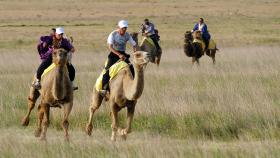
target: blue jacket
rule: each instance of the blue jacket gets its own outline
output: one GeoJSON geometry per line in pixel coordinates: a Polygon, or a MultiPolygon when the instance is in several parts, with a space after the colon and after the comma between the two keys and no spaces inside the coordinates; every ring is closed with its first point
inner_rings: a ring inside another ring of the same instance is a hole
{"type": "MultiPolygon", "coordinates": [[[[211,36],[208,31],[207,28],[207,26],[204,22],[204,26],[203,26],[201,31],[202,33],[202,37],[207,40],[208,40],[212,37],[211,36]]],[[[199,29],[199,23],[196,23],[193,29],[193,31],[195,31],[199,29]]]]}

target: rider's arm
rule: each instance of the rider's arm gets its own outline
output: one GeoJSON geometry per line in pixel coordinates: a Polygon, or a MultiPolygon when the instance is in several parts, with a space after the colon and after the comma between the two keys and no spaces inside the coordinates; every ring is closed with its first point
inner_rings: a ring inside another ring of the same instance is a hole
{"type": "Polygon", "coordinates": [[[196,23],[193,29],[193,30],[190,31],[193,32],[197,30],[198,30],[198,22],[197,25],[196,23]]]}
{"type": "Polygon", "coordinates": [[[64,42],[64,45],[62,45],[63,48],[68,51],[74,53],[75,51],[75,49],[71,43],[65,38],[64,38],[62,42],[64,42]]]}
{"type": "Polygon", "coordinates": [[[69,51],[73,53],[75,52],[75,48],[74,47],[69,51]]]}
{"type": "Polygon", "coordinates": [[[108,44],[109,50],[113,53],[120,57],[121,54],[113,48],[113,44],[108,44]]]}
{"type": "Polygon", "coordinates": [[[152,33],[154,30],[154,26],[151,22],[149,25],[149,27],[147,27],[146,32],[147,33],[152,33]]]}
{"type": "Polygon", "coordinates": [[[113,35],[113,31],[108,37],[107,41],[109,50],[113,53],[120,57],[121,55],[118,51],[113,48],[114,40],[113,35]]]}
{"type": "Polygon", "coordinates": [[[205,23],[204,26],[202,28],[201,32],[203,33],[207,33],[208,32],[207,27],[207,25],[205,23]]]}
{"type": "Polygon", "coordinates": [[[132,45],[134,53],[136,50],[137,43],[136,45],[136,43],[130,35],[129,38],[128,42],[132,45]]]}

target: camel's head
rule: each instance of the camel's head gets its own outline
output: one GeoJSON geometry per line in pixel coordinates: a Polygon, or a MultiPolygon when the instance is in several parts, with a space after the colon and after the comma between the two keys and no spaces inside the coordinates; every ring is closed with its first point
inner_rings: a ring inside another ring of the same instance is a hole
{"type": "Polygon", "coordinates": [[[53,54],[52,53],[53,62],[57,65],[65,65],[67,62],[67,51],[64,49],[54,49],[53,54]]]}
{"type": "MultiPolygon", "coordinates": [[[[193,40],[192,32],[190,31],[186,31],[185,34],[185,40],[191,41],[193,40]]],[[[186,42],[187,41],[185,41],[185,42],[186,42]]]]}
{"type": "Polygon", "coordinates": [[[201,40],[202,39],[202,35],[201,31],[197,30],[198,31],[194,31],[193,34],[193,38],[196,39],[200,39],[201,40]]]}
{"type": "Polygon", "coordinates": [[[133,57],[133,61],[136,65],[143,66],[148,65],[146,64],[150,61],[151,57],[150,53],[143,51],[137,51],[133,53],[134,59],[133,57]]]}
{"type": "Polygon", "coordinates": [[[130,34],[132,38],[137,44],[138,46],[138,33],[137,32],[134,32],[130,33],[130,34]]]}

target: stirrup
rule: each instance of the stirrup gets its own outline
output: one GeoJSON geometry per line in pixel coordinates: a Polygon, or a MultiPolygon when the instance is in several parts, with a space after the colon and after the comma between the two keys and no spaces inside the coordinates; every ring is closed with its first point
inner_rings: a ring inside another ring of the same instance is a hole
{"type": "Polygon", "coordinates": [[[36,80],[38,81],[34,81],[36,82],[32,84],[32,88],[33,87],[38,90],[42,89],[41,88],[41,86],[40,81],[36,80]]]}
{"type": "Polygon", "coordinates": [[[99,93],[102,97],[106,97],[107,91],[108,90],[100,90],[98,91],[99,93]]]}

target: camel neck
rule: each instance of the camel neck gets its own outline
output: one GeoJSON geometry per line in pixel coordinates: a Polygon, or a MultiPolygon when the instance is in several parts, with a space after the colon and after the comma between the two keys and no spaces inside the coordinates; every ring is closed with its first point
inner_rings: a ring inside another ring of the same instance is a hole
{"type": "Polygon", "coordinates": [[[65,72],[67,69],[68,68],[64,65],[60,66],[62,65],[58,65],[56,66],[54,71],[56,71],[56,76],[54,78],[53,90],[54,94],[53,94],[57,100],[62,100],[64,97],[64,83],[63,85],[65,78],[65,72]]]}
{"type": "Polygon", "coordinates": [[[144,85],[144,72],[143,68],[136,64],[134,64],[134,68],[135,74],[134,79],[130,78],[130,82],[125,90],[126,92],[125,94],[128,99],[130,100],[134,100],[138,99],[141,95],[143,91],[144,85]]]}

